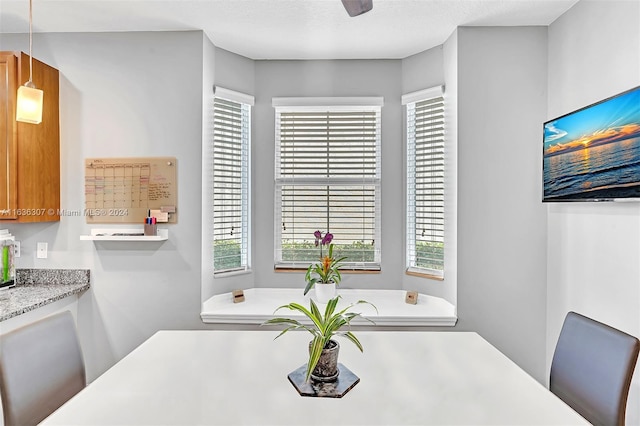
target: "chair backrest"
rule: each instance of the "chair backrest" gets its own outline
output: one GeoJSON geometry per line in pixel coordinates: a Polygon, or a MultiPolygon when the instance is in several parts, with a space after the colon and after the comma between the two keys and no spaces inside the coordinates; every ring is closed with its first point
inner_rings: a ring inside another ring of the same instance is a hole
{"type": "Polygon", "coordinates": [[[2,402],[5,426],[37,424],[86,386],[84,361],[77,337],[74,321],[71,312],[67,311],[43,319],[0,336],[0,395],[2,402]]]}
{"type": "Polygon", "coordinates": [[[640,349],[640,343],[637,338],[614,328],[574,312],[568,312],[561,331],[552,362],[550,376],[550,390],[590,422],[595,425],[624,425],[628,392],[640,349]]]}

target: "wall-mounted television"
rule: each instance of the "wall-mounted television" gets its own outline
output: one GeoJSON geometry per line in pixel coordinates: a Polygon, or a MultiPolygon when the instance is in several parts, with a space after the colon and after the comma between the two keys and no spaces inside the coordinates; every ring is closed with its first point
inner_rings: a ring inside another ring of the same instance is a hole
{"type": "Polygon", "coordinates": [[[640,86],[551,120],[544,123],[543,154],[543,202],[564,201],[593,201],[640,200],[640,86]]]}

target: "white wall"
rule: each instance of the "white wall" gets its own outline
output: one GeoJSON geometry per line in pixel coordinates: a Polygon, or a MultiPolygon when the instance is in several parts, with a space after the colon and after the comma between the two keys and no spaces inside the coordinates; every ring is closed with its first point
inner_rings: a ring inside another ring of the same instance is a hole
{"type": "MultiPolygon", "coordinates": [[[[17,263],[17,267],[62,268],[87,268],[91,270],[92,288],[80,298],[78,309],[79,330],[90,381],[159,329],[190,328],[203,327],[199,317],[201,290],[201,169],[203,53],[202,32],[172,32],[167,33],[135,33],[35,34],[34,56],[60,69],[61,171],[61,205],[62,209],[81,210],[84,206],[84,158],[92,157],[176,156],[178,166],[178,195],[179,223],[170,226],[170,239],[163,243],[128,244],[124,243],[96,243],[78,240],[91,229],[82,217],[63,217],[59,223],[8,226],[22,243],[22,256],[17,263]],[[49,259],[35,259],[35,248],[38,241],[49,242],[49,259]]],[[[0,44],[2,50],[28,50],[28,36],[3,34],[0,44]]]]}
{"type": "MultiPolygon", "coordinates": [[[[547,365],[548,369],[566,312],[573,310],[614,326],[636,336],[640,336],[640,203],[570,203],[566,204],[548,204],[547,257],[548,272],[547,365]]],[[[583,0],[550,25],[548,45],[548,114],[546,119],[551,119],[636,86],[640,85],[640,1],[587,1],[583,0]]],[[[637,366],[628,403],[627,424],[640,424],[640,367],[637,366]]]]}
{"type": "Polygon", "coordinates": [[[457,30],[458,49],[457,86],[458,116],[458,290],[457,309],[460,329],[475,330],[541,382],[544,380],[545,325],[546,313],[546,211],[540,201],[541,161],[541,126],[546,110],[547,31],[545,27],[462,27],[457,30]]]}

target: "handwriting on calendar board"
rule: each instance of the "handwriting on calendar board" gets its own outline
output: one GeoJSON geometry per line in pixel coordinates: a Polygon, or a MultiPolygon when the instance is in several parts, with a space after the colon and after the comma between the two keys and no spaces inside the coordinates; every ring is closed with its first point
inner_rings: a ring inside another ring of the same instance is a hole
{"type": "Polygon", "coordinates": [[[177,222],[177,188],[176,173],[177,165],[175,157],[147,157],[143,158],[85,158],[85,215],[87,223],[129,223],[144,224],[146,218],[151,210],[169,211],[168,221],[172,223],[177,222]]]}

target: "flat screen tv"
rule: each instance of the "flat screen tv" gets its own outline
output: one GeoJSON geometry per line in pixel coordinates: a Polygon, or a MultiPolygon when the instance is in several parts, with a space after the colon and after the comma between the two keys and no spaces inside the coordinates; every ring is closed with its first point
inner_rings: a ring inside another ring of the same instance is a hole
{"type": "Polygon", "coordinates": [[[593,201],[640,200],[640,86],[544,123],[543,162],[543,202],[563,201],[593,201]]]}

